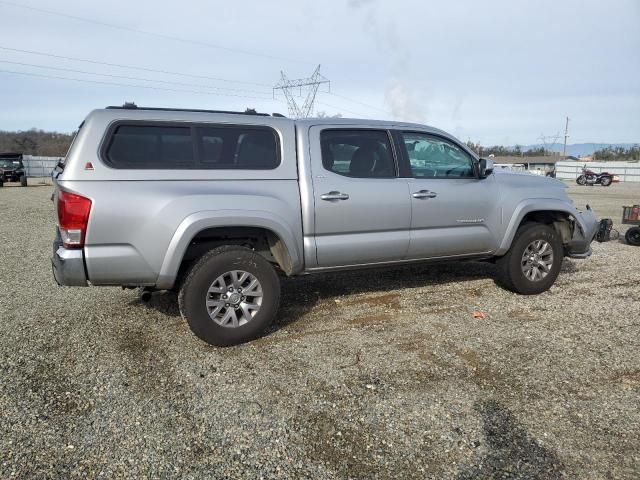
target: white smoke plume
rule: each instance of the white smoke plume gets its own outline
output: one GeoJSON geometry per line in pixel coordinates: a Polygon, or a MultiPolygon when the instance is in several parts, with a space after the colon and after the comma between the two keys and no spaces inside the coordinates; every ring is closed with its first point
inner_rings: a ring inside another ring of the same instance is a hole
{"type": "Polygon", "coordinates": [[[425,123],[426,117],[422,102],[415,96],[415,89],[404,83],[402,79],[394,78],[388,82],[385,92],[385,103],[390,107],[392,115],[396,118],[400,120],[419,123],[425,123]]]}
{"type": "Polygon", "coordinates": [[[399,120],[424,123],[427,117],[426,112],[428,83],[423,78],[418,82],[413,79],[411,73],[412,62],[410,48],[399,40],[394,21],[390,19],[380,20],[377,0],[349,0],[348,5],[358,14],[363,15],[363,29],[372,39],[390,63],[392,75],[387,82],[384,98],[393,116],[399,120]]]}

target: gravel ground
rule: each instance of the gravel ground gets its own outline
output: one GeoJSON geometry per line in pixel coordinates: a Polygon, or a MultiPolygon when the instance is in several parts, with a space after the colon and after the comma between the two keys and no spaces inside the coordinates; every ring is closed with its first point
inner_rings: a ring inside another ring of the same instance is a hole
{"type": "MultiPolygon", "coordinates": [[[[560,278],[550,291],[535,297],[521,297],[498,288],[493,281],[491,264],[466,263],[307,277],[284,281],[282,311],[277,325],[263,338],[246,345],[224,349],[211,348],[194,337],[179,316],[173,294],[157,294],[148,307],[139,302],[136,292],[112,288],[59,288],[54,285],[48,260],[53,232],[51,187],[0,188],[2,257],[0,269],[0,477],[297,478],[640,478],[640,249],[617,241],[594,245],[594,255],[586,261],[565,260],[560,278]],[[473,319],[475,310],[487,313],[487,319],[473,319]]],[[[640,184],[607,187],[569,187],[576,203],[589,202],[600,215],[614,217],[617,229],[622,205],[640,199],[640,184]]]]}

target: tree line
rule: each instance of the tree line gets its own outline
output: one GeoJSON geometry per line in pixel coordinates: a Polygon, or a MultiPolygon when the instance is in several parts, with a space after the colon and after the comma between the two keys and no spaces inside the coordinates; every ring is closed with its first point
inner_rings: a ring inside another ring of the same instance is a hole
{"type": "Polygon", "coordinates": [[[492,154],[497,157],[508,156],[525,156],[529,157],[551,155],[557,153],[544,149],[546,148],[540,147],[530,148],[524,151],[521,146],[517,145],[512,147],[507,147],[498,145],[492,146],[481,146],[480,143],[475,143],[471,141],[467,141],[466,143],[468,147],[478,154],[482,156],[486,157],[492,154]]]}
{"type": "Polygon", "coordinates": [[[608,161],[619,160],[623,161],[634,160],[640,160],[640,145],[636,145],[627,148],[625,147],[612,147],[612,146],[601,149],[595,151],[593,155],[594,160],[603,161],[608,161]]]}
{"type": "Polygon", "coordinates": [[[0,153],[20,153],[28,155],[54,156],[65,156],[75,133],[68,134],[55,132],[47,132],[42,130],[32,129],[27,131],[19,131],[15,132],[5,131],[0,131],[0,153]]]}

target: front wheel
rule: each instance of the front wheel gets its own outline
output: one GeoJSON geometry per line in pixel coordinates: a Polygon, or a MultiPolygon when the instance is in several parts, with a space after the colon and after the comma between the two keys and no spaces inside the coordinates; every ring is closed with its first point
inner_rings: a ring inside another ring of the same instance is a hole
{"type": "Polygon", "coordinates": [[[579,185],[585,185],[587,182],[586,177],[585,175],[581,175],[577,177],[576,182],[579,185]]]}
{"type": "Polygon", "coordinates": [[[26,187],[27,185],[27,179],[26,175],[22,175],[20,178],[20,183],[22,187],[26,187]]]}
{"type": "Polygon", "coordinates": [[[633,227],[628,229],[625,235],[625,239],[628,244],[631,245],[636,246],[640,246],[640,227],[633,227]]]}
{"type": "Polygon", "coordinates": [[[211,345],[222,346],[236,345],[250,340],[261,334],[273,321],[278,309],[280,297],[280,285],[278,277],[272,265],[263,257],[248,248],[237,246],[223,246],[212,250],[201,257],[189,271],[180,289],[178,300],[181,314],[195,335],[211,345]]]}
{"type": "Polygon", "coordinates": [[[551,287],[559,274],[564,254],[561,240],[555,230],[548,225],[537,223],[531,223],[520,227],[507,254],[497,259],[496,264],[498,268],[498,281],[507,289],[520,294],[529,295],[542,293],[551,287]]]}
{"type": "Polygon", "coordinates": [[[605,187],[610,186],[612,182],[612,178],[607,176],[606,177],[602,177],[601,181],[601,185],[605,187]]]}

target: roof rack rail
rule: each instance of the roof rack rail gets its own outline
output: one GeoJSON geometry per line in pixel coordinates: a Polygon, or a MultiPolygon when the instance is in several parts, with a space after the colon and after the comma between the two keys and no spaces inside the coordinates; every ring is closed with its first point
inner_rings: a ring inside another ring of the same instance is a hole
{"type": "MultiPolygon", "coordinates": [[[[268,113],[260,113],[251,108],[247,108],[244,112],[236,111],[215,110],[197,109],[168,108],[154,107],[140,107],[132,102],[126,102],[121,106],[107,106],[106,109],[116,109],[135,110],[158,111],[190,112],[201,113],[211,113],[234,114],[248,115],[265,116],[270,116],[268,113]]],[[[284,118],[283,114],[275,113],[271,116],[284,118]]]]}

